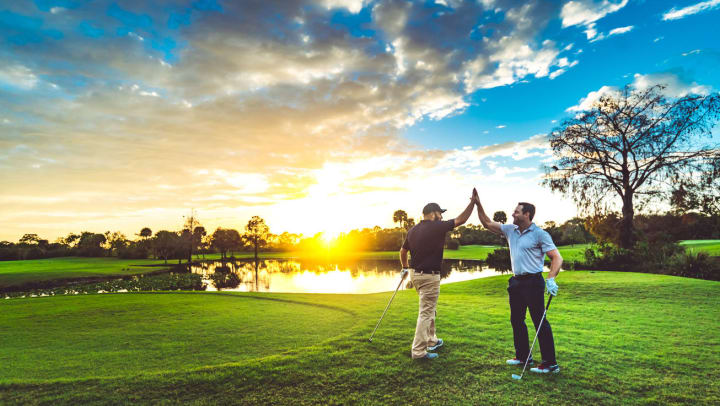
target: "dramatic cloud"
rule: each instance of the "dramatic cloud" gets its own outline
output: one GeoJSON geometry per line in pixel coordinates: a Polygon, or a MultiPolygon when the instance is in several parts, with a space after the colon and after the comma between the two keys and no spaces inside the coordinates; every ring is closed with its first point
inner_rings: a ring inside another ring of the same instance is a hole
{"type": "MultiPolygon", "coordinates": [[[[455,151],[427,150],[404,139],[401,131],[424,120],[438,120],[464,112],[474,91],[542,78],[553,79],[575,66],[570,46],[541,38],[549,22],[559,14],[559,6],[548,2],[490,1],[472,2],[446,1],[433,5],[402,1],[318,0],[219,2],[167,1],[163,7],[135,0],[118,4],[105,1],[74,4],[42,11],[11,2],[3,13],[0,76],[0,170],[7,174],[0,181],[4,193],[3,218],[18,225],[11,233],[26,232],[28,227],[60,233],[76,229],[86,213],[100,213],[82,227],[104,227],[102,212],[133,229],[146,225],[150,218],[169,228],[191,207],[200,208],[209,224],[239,225],[250,211],[275,215],[281,209],[293,214],[312,209],[307,202],[324,201],[358,209],[365,203],[384,213],[394,194],[421,188],[422,179],[452,178],[445,187],[462,187],[464,179],[443,164],[455,151]],[[419,181],[407,183],[409,174],[419,181]]],[[[494,156],[514,159],[541,154],[533,143],[499,146],[494,156]]],[[[489,155],[492,148],[473,152],[475,159],[489,155]]],[[[606,14],[618,5],[598,7],[606,14]]]]}
{"type": "Polygon", "coordinates": [[[685,17],[713,9],[720,6],[720,0],[708,0],[710,1],[701,2],[693,5],[678,9],[673,8],[663,14],[663,20],[673,20],[685,18],[685,17]]]}

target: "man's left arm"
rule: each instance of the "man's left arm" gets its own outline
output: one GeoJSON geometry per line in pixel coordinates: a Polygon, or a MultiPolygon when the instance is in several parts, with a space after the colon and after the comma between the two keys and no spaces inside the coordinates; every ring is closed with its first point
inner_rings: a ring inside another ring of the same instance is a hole
{"type": "Polygon", "coordinates": [[[454,226],[457,227],[464,224],[469,218],[472,213],[475,204],[473,199],[471,196],[471,200],[470,202],[464,211],[458,216],[454,219],[454,226]]]}
{"type": "Polygon", "coordinates": [[[551,260],[550,271],[547,278],[554,278],[558,275],[563,262],[563,259],[557,248],[546,253],[551,260]]]}
{"type": "Polygon", "coordinates": [[[399,255],[402,268],[401,274],[403,280],[408,273],[409,265],[408,260],[409,246],[407,237],[400,250],[399,255]]]}
{"type": "Polygon", "coordinates": [[[546,286],[549,293],[554,296],[557,295],[558,290],[558,286],[554,278],[558,275],[563,262],[563,258],[554,244],[549,234],[545,232],[542,235],[540,243],[542,251],[550,258],[551,262],[550,267],[550,271],[546,280],[546,286]]]}

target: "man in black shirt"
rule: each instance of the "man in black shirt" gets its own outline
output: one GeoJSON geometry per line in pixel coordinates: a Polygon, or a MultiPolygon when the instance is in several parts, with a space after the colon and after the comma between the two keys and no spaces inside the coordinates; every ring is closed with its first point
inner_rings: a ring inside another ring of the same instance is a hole
{"type": "Polygon", "coordinates": [[[426,358],[431,359],[438,358],[437,354],[428,352],[436,349],[443,345],[443,340],[437,338],[435,329],[436,307],[439,294],[440,276],[445,238],[446,233],[456,227],[465,223],[473,211],[474,203],[471,198],[467,208],[454,220],[442,221],[442,213],[446,211],[436,203],[428,203],[423,210],[423,220],[410,229],[400,251],[400,258],[403,269],[402,273],[403,279],[408,272],[412,271],[411,280],[419,296],[419,311],[411,353],[412,359],[426,358]],[[408,266],[408,252],[410,252],[411,267],[408,266]]]}

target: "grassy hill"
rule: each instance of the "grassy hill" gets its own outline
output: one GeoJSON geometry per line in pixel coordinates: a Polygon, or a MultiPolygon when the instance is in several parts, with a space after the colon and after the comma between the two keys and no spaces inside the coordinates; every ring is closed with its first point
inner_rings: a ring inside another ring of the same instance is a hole
{"type": "Polygon", "coordinates": [[[506,293],[507,277],[493,277],[442,286],[438,309],[438,334],[447,341],[436,361],[412,361],[409,356],[417,312],[417,294],[412,291],[400,291],[371,344],[367,340],[391,293],[366,295],[169,293],[163,294],[117,294],[0,300],[0,404],[50,404],[158,403],[327,404],[716,404],[720,401],[720,341],[717,318],[720,282],[648,274],[568,271],[559,276],[560,291],[548,314],[556,337],[558,359],[563,372],[552,376],[528,376],[517,382],[509,377],[520,370],[503,362],[514,354],[506,293]]]}

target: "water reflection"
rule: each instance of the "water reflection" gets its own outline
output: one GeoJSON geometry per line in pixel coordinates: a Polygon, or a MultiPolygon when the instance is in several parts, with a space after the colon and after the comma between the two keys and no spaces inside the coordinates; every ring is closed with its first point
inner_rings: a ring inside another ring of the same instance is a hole
{"type": "MultiPolygon", "coordinates": [[[[282,260],[268,259],[256,261],[251,259],[234,261],[208,261],[192,267],[192,272],[200,275],[210,291],[273,292],[300,293],[370,293],[394,290],[399,280],[398,262],[394,260],[360,260],[344,262],[323,262],[300,260],[282,260]]],[[[483,266],[480,261],[458,260],[446,260],[444,264],[441,283],[449,283],[497,275],[501,273],[483,266]]],[[[404,282],[401,289],[406,289],[404,282]]]]}

